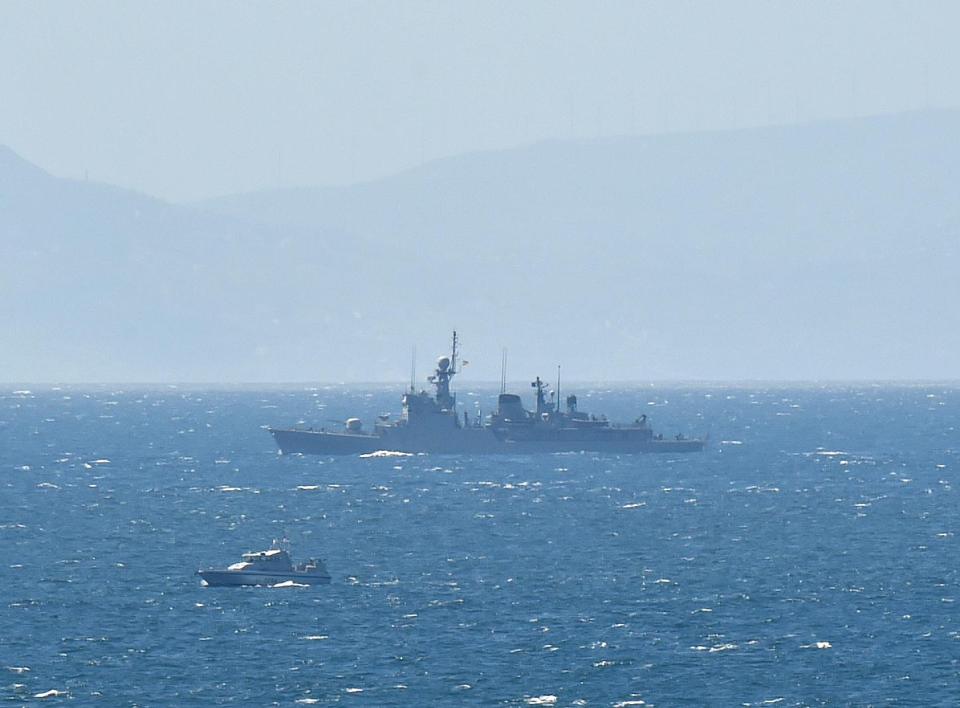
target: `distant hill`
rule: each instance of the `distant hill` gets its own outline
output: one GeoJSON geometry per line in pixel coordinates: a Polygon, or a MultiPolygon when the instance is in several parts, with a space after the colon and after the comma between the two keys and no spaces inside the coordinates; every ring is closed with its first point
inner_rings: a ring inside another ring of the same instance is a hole
{"type": "Polygon", "coordinates": [[[0,381],[197,381],[280,380],[290,366],[303,373],[316,370],[317,333],[322,331],[329,317],[319,305],[313,289],[318,282],[335,282],[357,266],[355,242],[311,230],[272,229],[162,201],[106,185],[55,178],[16,156],[10,149],[0,149],[0,253],[6,274],[0,282],[0,325],[6,335],[0,353],[0,381]],[[347,246],[328,249],[327,239],[347,246]]]}
{"type": "Polygon", "coordinates": [[[174,205],[108,186],[58,179],[0,150],[0,247],[10,275],[0,286],[6,331],[15,333],[0,357],[0,380],[46,379],[257,380],[404,380],[410,345],[441,350],[453,325],[461,329],[474,378],[497,379],[501,344],[510,347],[511,375],[545,373],[560,361],[571,379],[711,378],[746,379],[958,378],[956,353],[960,344],[960,199],[960,112],[941,111],[738,131],[547,143],[519,149],[465,155],[433,162],[387,179],[339,188],[284,190],[232,196],[193,205],[174,205]]]}

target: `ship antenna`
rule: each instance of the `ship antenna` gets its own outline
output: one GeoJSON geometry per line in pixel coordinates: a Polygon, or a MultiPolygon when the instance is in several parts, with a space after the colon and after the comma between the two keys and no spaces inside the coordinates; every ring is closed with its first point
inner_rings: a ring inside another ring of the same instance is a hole
{"type": "Polygon", "coordinates": [[[415,393],[416,372],[416,347],[415,344],[412,348],[411,368],[410,387],[410,392],[415,393]]]}
{"type": "Polygon", "coordinates": [[[558,363],[557,368],[557,372],[556,407],[556,412],[559,416],[561,410],[560,385],[560,366],[558,363]]]}
{"type": "Polygon", "coordinates": [[[507,348],[503,346],[502,351],[501,378],[500,394],[504,394],[506,389],[506,376],[507,354],[507,348]]]}
{"type": "Polygon", "coordinates": [[[456,330],[454,330],[452,340],[452,349],[450,367],[450,376],[456,374],[457,343],[458,343],[456,330]]]}

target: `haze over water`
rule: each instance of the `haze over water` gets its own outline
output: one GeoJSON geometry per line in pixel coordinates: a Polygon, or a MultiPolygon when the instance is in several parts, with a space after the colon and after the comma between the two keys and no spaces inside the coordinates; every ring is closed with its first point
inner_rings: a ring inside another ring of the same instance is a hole
{"type": "MultiPolygon", "coordinates": [[[[708,452],[684,456],[551,455],[539,457],[412,456],[377,459],[278,457],[262,425],[321,424],[359,412],[366,419],[397,406],[397,391],[333,388],[250,391],[179,389],[48,388],[0,394],[0,582],[5,589],[0,619],[0,697],[17,704],[47,693],[54,700],[111,705],[344,703],[348,705],[473,704],[670,705],[956,704],[958,697],[958,569],[956,480],[960,395],[955,385],[578,389],[582,408],[625,420],[646,411],[658,431],[712,434],[708,452]],[[323,556],[334,578],[326,588],[201,588],[195,569],[227,564],[285,534],[292,540],[296,557],[323,556]]],[[[459,400],[490,410],[495,392],[462,388],[459,400]]]]}

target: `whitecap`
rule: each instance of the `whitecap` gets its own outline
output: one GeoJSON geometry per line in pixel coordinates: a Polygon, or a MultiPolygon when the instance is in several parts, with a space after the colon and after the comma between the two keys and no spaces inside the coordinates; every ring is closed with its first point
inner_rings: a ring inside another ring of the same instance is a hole
{"type": "Polygon", "coordinates": [[[308,635],[303,637],[304,640],[317,641],[329,639],[328,635],[308,635]]]}
{"type": "Polygon", "coordinates": [[[319,489],[319,485],[298,485],[295,490],[304,491],[313,491],[319,489]]]}
{"type": "Polygon", "coordinates": [[[346,693],[353,694],[362,693],[364,689],[362,688],[346,688],[344,689],[346,693]]]}
{"type": "Polygon", "coordinates": [[[288,580],[273,585],[270,587],[277,588],[288,588],[297,587],[304,588],[310,586],[307,584],[297,583],[292,580],[288,580]]]}
{"type": "Polygon", "coordinates": [[[295,703],[300,704],[315,704],[320,702],[320,699],[316,698],[302,698],[296,700],[295,703]]]}
{"type": "Polygon", "coordinates": [[[58,485],[48,482],[41,482],[36,485],[37,488],[60,489],[58,485]]]}
{"type": "Polygon", "coordinates": [[[802,645],[801,648],[806,649],[828,649],[832,648],[832,644],[827,641],[818,641],[811,644],[806,645],[802,645]]]}
{"type": "Polygon", "coordinates": [[[413,456],[412,453],[402,452],[403,451],[382,450],[378,450],[373,452],[359,455],[360,458],[375,458],[398,457],[402,457],[413,456]]]}
{"type": "Polygon", "coordinates": [[[104,458],[100,458],[102,459],[97,459],[92,461],[92,464],[102,465],[103,464],[111,464],[111,460],[104,458]]]}
{"type": "Polygon", "coordinates": [[[9,672],[20,674],[32,671],[29,667],[23,666],[7,666],[6,668],[9,672]]]}
{"type": "Polygon", "coordinates": [[[632,700],[627,700],[618,702],[613,704],[613,708],[627,708],[631,706],[642,706],[647,705],[645,701],[637,699],[632,700]]]}
{"type": "Polygon", "coordinates": [[[234,487],[226,485],[223,485],[218,488],[220,492],[240,492],[244,489],[239,487],[234,487]]]}
{"type": "Polygon", "coordinates": [[[735,644],[731,643],[722,643],[709,648],[708,653],[716,653],[724,651],[734,650],[739,647],[735,644]]]}
{"type": "Polygon", "coordinates": [[[62,691],[55,689],[47,690],[49,691],[34,694],[33,697],[39,699],[44,699],[66,695],[68,695],[68,691],[62,691]]]}
{"type": "Polygon", "coordinates": [[[539,696],[526,698],[525,701],[528,705],[554,705],[557,701],[557,696],[553,695],[543,695],[539,696]]]}
{"type": "Polygon", "coordinates": [[[721,446],[722,445],[742,445],[743,443],[742,441],[738,440],[724,440],[720,441],[721,446]]]}
{"type": "Polygon", "coordinates": [[[632,509],[644,507],[646,506],[646,502],[638,502],[636,503],[630,503],[626,504],[621,507],[623,509],[632,509]]]}

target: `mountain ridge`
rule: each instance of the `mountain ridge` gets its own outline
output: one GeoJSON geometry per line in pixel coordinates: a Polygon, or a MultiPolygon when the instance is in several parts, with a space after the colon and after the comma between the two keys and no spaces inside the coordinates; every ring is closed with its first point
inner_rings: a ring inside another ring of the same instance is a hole
{"type": "Polygon", "coordinates": [[[954,188],[960,169],[960,112],[936,111],[734,131],[559,142],[445,158],[374,182],[337,187],[297,189],[179,204],[96,183],[54,177],[8,150],[0,150],[0,250],[11,275],[0,284],[0,297],[16,306],[3,310],[0,325],[19,338],[0,355],[0,370],[15,380],[293,381],[407,380],[406,359],[395,351],[415,343],[442,351],[453,325],[467,337],[479,377],[496,380],[500,346],[507,345],[517,366],[552,366],[559,357],[576,379],[956,379],[952,352],[960,345],[957,280],[960,207],[954,188]]]}
{"type": "Polygon", "coordinates": [[[893,122],[927,117],[940,118],[952,121],[960,120],[960,109],[950,108],[927,108],[847,117],[825,118],[802,122],[788,122],[746,127],[640,133],[626,133],[599,137],[547,138],[535,142],[497,148],[479,149],[437,157],[386,175],[343,183],[317,185],[303,184],[284,187],[271,187],[227,193],[200,199],[185,200],[177,203],[202,208],[209,208],[221,201],[246,198],[257,195],[275,195],[287,193],[330,192],[339,192],[356,188],[364,188],[402,178],[441,166],[484,155],[491,156],[522,153],[557,146],[572,146],[589,147],[652,140],[690,139],[699,136],[731,136],[740,134],[775,133],[830,126],[860,125],[864,122],[893,122]]]}

